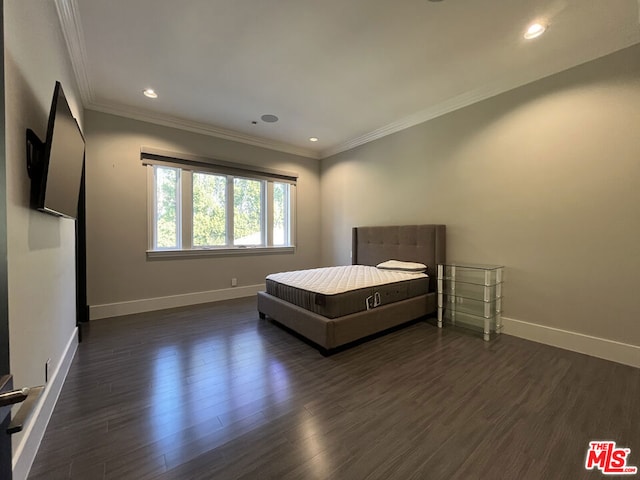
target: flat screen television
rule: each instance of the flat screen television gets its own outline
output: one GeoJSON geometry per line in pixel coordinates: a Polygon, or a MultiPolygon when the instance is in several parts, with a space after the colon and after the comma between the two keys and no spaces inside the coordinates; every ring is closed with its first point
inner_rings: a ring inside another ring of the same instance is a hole
{"type": "Polygon", "coordinates": [[[30,199],[31,207],[53,215],[77,219],[79,197],[85,150],[85,141],[78,124],[72,114],[60,82],[56,82],[48,122],[46,139],[43,143],[31,129],[27,129],[27,167],[31,181],[31,192],[30,199]]]}

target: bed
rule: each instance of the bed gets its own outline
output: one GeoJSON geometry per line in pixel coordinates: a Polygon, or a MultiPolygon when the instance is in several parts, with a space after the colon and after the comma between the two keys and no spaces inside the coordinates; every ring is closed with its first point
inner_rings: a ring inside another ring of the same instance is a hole
{"type": "Polygon", "coordinates": [[[356,227],[352,231],[352,264],[372,267],[389,260],[424,263],[427,267],[427,277],[410,285],[403,279],[400,284],[386,283],[373,287],[371,291],[347,292],[343,302],[328,302],[335,295],[309,291],[278,282],[281,277],[276,275],[267,277],[267,291],[258,292],[258,311],[261,319],[269,318],[295,332],[319,347],[322,353],[327,354],[340,347],[436,312],[436,266],[445,262],[446,245],[446,229],[444,225],[407,225],[393,226],[356,227]]]}

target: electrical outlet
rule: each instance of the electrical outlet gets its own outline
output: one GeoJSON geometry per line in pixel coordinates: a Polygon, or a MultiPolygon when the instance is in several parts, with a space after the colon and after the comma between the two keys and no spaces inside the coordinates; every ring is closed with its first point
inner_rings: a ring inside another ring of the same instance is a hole
{"type": "Polygon", "coordinates": [[[237,285],[237,277],[236,279],[235,277],[231,279],[231,285],[232,287],[236,287],[237,285]]]}
{"type": "Polygon", "coordinates": [[[50,363],[51,359],[49,357],[45,363],[45,383],[49,382],[48,381],[49,375],[49,371],[50,363]]]}

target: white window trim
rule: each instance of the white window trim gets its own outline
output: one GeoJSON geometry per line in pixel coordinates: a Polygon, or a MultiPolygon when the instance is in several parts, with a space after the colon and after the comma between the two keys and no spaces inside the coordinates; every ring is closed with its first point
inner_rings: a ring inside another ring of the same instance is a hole
{"type": "Polygon", "coordinates": [[[278,254],[286,254],[295,253],[297,247],[293,246],[272,246],[270,247],[233,247],[199,248],[187,250],[181,249],[149,250],[146,253],[148,258],[166,258],[189,257],[231,256],[257,255],[278,254]]]}
{"type": "Polygon", "coordinates": [[[200,171],[224,174],[216,171],[219,163],[226,168],[243,169],[240,165],[222,162],[211,163],[209,168],[203,164],[203,158],[180,154],[160,155],[158,150],[142,148],[141,159],[145,160],[145,153],[156,158],[160,157],[160,161],[148,162],[143,163],[147,168],[147,199],[148,233],[147,258],[201,257],[212,256],[283,254],[296,253],[296,208],[297,198],[295,181],[278,178],[280,175],[296,179],[298,174],[255,167],[251,167],[246,176],[240,173],[228,174],[227,203],[227,245],[220,247],[211,247],[193,248],[192,215],[192,208],[183,209],[181,205],[188,205],[192,201],[192,171],[200,171]],[[266,210],[266,215],[261,215],[263,241],[266,245],[256,246],[230,246],[233,229],[233,206],[233,177],[265,180],[263,191],[263,205],[266,210]],[[178,201],[179,205],[178,222],[180,247],[175,249],[167,248],[159,249],[155,248],[155,190],[154,165],[162,164],[181,169],[178,201]],[[289,184],[289,215],[284,218],[289,230],[290,245],[273,246],[273,182],[289,184]],[[191,168],[185,162],[196,161],[198,165],[191,168]],[[170,161],[177,158],[177,162],[170,161]]]}

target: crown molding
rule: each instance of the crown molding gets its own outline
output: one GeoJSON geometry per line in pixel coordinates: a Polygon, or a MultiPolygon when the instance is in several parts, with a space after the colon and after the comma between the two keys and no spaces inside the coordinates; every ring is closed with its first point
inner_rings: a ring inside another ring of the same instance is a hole
{"type": "Polygon", "coordinates": [[[516,88],[526,82],[515,84],[513,82],[513,77],[508,80],[505,80],[491,87],[482,87],[451,98],[445,101],[386,125],[370,132],[337,145],[321,152],[321,158],[326,158],[362,145],[420,124],[454,111],[507,91],[511,89],[516,88]]]}
{"type": "Polygon", "coordinates": [[[150,123],[192,132],[241,143],[300,156],[317,160],[321,158],[318,152],[282,142],[275,141],[256,136],[252,136],[202,123],[150,112],[131,107],[91,102],[85,106],[86,109],[133,119],[150,123]]]}
{"type": "Polygon", "coordinates": [[[88,71],[88,65],[83,32],[76,0],[54,0],[61,26],[62,31],[70,56],[72,66],[79,89],[82,102],[85,106],[93,100],[93,94],[89,80],[88,71]]]}
{"type": "MultiPolygon", "coordinates": [[[[594,44],[583,60],[570,67],[558,64],[547,68],[547,72],[534,78],[518,75],[509,76],[491,85],[485,85],[449,99],[372,131],[320,151],[299,147],[286,143],[248,135],[202,123],[154,113],[130,107],[96,102],[89,79],[87,58],[83,33],[77,4],[77,0],[54,0],[84,107],[88,109],[197,133],[314,159],[323,159],[409,128],[454,111],[559,72],[640,42],[640,33],[637,27],[626,32],[627,42],[623,45],[610,45],[594,44]]],[[[640,25],[640,0],[638,0],[638,22],[640,25]]]]}
{"type": "MultiPolygon", "coordinates": [[[[512,75],[501,79],[491,85],[485,85],[449,99],[372,131],[319,152],[322,159],[335,155],[425,122],[470,105],[553,75],[631,46],[640,43],[640,32],[637,28],[627,31],[626,40],[622,44],[612,45],[596,45],[586,54],[584,59],[568,67],[560,63],[556,65],[550,65],[546,72],[534,77],[523,75],[512,75]]],[[[638,2],[640,11],[640,0],[638,2]]]]}
{"type": "Polygon", "coordinates": [[[259,137],[247,135],[206,124],[148,112],[133,108],[96,102],[89,79],[88,64],[83,31],[78,8],[77,0],[54,0],[62,30],[69,54],[84,108],[97,111],[193,132],[282,152],[314,159],[320,159],[318,152],[300,147],[259,137]]]}

